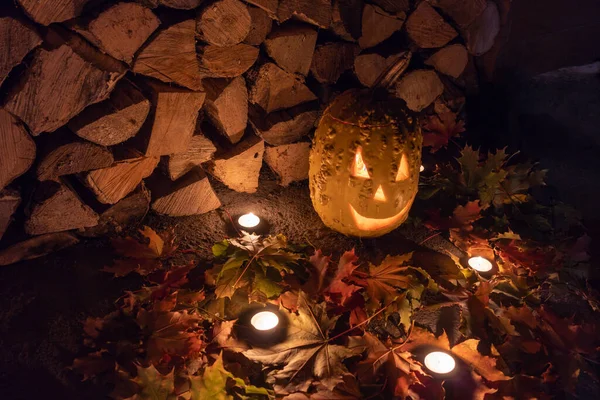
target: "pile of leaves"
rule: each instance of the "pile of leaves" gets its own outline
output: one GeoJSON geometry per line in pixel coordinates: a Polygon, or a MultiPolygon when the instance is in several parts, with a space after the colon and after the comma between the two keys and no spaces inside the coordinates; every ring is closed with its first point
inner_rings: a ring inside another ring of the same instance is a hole
{"type": "Polygon", "coordinates": [[[582,397],[582,388],[598,388],[599,298],[587,284],[589,237],[569,207],[533,194],[544,185],[545,171],[532,164],[515,162],[519,155],[508,156],[503,149],[485,155],[469,146],[460,147],[454,139],[465,129],[454,113],[430,121],[425,143],[437,161],[423,176],[417,202],[410,216],[413,223],[428,226],[434,235],[444,235],[467,255],[481,255],[495,262],[494,276],[480,276],[457,257],[422,249],[406,254],[389,255],[379,262],[359,258],[352,249],[335,259],[312,247],[288,243],[283,235],[261,237],[246,233],[213,245],[214,260],[183,262],[172,231],[157,233],[145,227],[138,236],[114,240],[117,261],[104,269],[116,277],[140,274],[145,282],[138,290],[126,292],[117,302],[116,310],[105,316],[86,320],[84,326],[86,351],[73,361],[73,369],[88,381],[106,389],[114,399],[314,399],[540,399],[565,396],[582,397]],[[237,334],[240,315],[257,304],[275,306],[287,324],[283,339],[267,346],[253,346],[237,334]],[[424,367],[423,356],[433,349],[447,351],[457,360],[456,372],[448,376],[435,375],[424,367]],[[556,298],[566,299],[567,309],[557,306],[556,298]],[[455,157],[447,147],[451,143],[459,149],[455,157]]]}

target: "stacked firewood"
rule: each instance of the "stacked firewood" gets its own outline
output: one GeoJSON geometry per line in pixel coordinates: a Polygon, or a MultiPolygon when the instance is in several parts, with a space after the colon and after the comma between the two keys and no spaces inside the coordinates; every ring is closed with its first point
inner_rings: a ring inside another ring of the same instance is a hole
{"type": "Polygon", "coordinates": [[[18,0],[0,20],[0,81],[2,88],[0,115],[0,238],[18,209],[24,209],[24,232],[32,237],[74,230],[87,235],[98,235],[142,217],[149,210],[172,216],[203,214],[222,205],[210,184],[214,178],[235,191],[254,193],[259,185],[259,173],[264,160],[284,185],[307,178],[310,136],[324,107],[335,95],[354,87],[371,87],[378,75],[405,49],[415,52],[409,69],[392,90],[412,110],[423,115],[460,110],[466,92],[476,90],[478,66],[496,43],[507,1],[497,0],[367,0],[140,0],[133,2],[74,0],[18,0]]]}

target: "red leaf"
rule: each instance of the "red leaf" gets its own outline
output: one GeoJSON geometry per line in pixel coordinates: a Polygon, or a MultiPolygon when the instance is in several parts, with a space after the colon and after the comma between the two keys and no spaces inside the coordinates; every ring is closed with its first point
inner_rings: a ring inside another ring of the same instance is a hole
{"type": "Polygon", "coordinates": [[[333,301],[338,303],[343,306],[349,298],[350,299],[353,293],[361,289],[362,287],[350,284],[345,281],[350,278],[354,271],[359,266],[354,264],[358,259],[353,250],[344,253],[340,259],[338,264],[338,268],[334,278],[326,291],[330,296],[333,301]]]}
{"type": "Polygon", "coordinates": [[[423,146],[427,147],[431,147],[432,152],[438,151],[439,149],[448,145],[450,139],[465,131],[464,122],[463,120],[457,121],[455,112],[446,112],[438,115],[430,116],[424,127],[423,142],[423,146]]]}

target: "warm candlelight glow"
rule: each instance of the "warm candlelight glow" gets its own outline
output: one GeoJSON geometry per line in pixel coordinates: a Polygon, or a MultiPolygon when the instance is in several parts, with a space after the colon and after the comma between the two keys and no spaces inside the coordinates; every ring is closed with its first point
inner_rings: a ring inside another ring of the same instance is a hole
{"type": "Polygon", "coordinates": [[[420,167],[420,172],[422,172],[426,169],[425,168],[422,164],[420,167]]]}
{"type": "Polygon", "coordinates": [[[493,267],[492,263],[488,260],[480,256],[475,256],[477,257],[471,257],[468,261],[468,265],[475,270],[481,272],[486,272],[491,271],[493,267]]]}
{"type": "Polygon", "coordinates": [[[259,312],[252,317],[250,322],[253,327],[258,330],[262,331],[269,330],[274,328],[278,325],[279,321],[278,317],[275,313],[268,311],[259,312]]]}
{"type": "Polygon", "coordinates": [[[241,215],[238,220],[239,225],[245,228],[252,228],[257,226],[260,222],[260,218],[252,213],[241,215]]]}
{"type": "Polygon", "coordinates": [[[431,371],[435,373],[441,374],[445,374],[450,372],[454,370],[456,363],[453,357],[449,353],[438,351],[428,353],[424,360],[425,366],[431,371]]]}

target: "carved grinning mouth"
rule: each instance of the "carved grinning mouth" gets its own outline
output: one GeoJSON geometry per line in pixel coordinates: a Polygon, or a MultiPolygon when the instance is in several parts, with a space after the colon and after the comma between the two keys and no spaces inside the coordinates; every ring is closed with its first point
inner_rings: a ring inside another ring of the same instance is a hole
{"type": "Polygon", "coordinates": [[[378,230],[392,225],[397,222],[404,217],[411,205],[413,201],[411,201],[405,205],[405,206],[400,212],[395,215],[391,217],[385,218],[371,218],[365,217],[358,213],[350,203],[349,205],[350,211],[353,217],[356,227],[361,230],[369,231],[378,230]]]}

